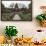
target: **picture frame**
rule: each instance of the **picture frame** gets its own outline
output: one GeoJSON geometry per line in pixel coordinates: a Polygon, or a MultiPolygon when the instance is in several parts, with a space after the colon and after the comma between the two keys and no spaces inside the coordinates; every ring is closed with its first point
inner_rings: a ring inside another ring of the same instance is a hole
{"type": "Polygon", "coordinates": [[[1,21],[32,21],[32,0],[2,0],[1,3],[1,21]]]}

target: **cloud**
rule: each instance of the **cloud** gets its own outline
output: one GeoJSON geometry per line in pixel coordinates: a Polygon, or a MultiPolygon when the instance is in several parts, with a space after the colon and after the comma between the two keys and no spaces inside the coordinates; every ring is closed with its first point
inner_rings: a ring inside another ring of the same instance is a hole
{"type": "Polygon", "coordinates": [[[10,4],[15,3],[13,4],[19,3],[23,4],[28,7],[28,4],[32,1],[2,1],[2,3],[6,6],[4,7],[9,7],[10,4]]]}

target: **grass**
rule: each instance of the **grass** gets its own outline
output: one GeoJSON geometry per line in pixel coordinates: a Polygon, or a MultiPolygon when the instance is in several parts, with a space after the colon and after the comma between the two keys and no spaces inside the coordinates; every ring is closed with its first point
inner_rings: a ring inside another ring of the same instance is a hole
{"type": "MultiPolygon", "coordinates": [[[[12,20],[15,14],[15,11],[10,10],[12,9],[7,9],[6,7],[6,9],[2,11],[2,20],[7,21],[8,21],[12,20]]],[[[32,20],[32,16],[31,13],[25,11],[21,12],[20,10],[20,14],[18,11],[19,14],[18,15],[20,16],[21,20],[26,21],[31,21],[32,20]]]]}
{"type": "Polygon", "coordinates": [[[10,20],[10,13],[3,13],[2,16],[2,20],[10,20]]]}
{"type": "Polygon", "coordinates": [[[19,16],[20,16],[22,20],[26,21],[30,21],[32,16],[31,13],[20,13],[19,16]]]}
{"type": "MultiPolygon", "coordinates": [[[[19,13],[19,15],[21,19],[21,20],[26,21],[30,21],[32,16],[31,13],[19,13]]],[[[2,16],[2,20],[9,20],[9,21],[13,19],[12,15],[13,17],[12,13],[3,13],[2,16]],[[11,17],[12,17],[12,18],[11,19],[11,17]]],[[[13,14],[14,14],[14,13],[13,12],[13,14]]]]}

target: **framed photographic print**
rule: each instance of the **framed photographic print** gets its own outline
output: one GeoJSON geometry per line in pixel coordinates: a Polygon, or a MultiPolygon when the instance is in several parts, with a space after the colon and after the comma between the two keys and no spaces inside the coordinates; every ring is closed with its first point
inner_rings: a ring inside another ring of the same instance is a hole
{"type": "Polygon", "coordinates": [[[5,1],[7,0],[2,0],[1,3],[1,21],[31,21],[32,19],[32,0],[26,0],[28,1],[24,0],[22,0],[16,1],[18,0],[14,0],[10,1],[12,0],[8,1],[10,0],[5,1]]]}

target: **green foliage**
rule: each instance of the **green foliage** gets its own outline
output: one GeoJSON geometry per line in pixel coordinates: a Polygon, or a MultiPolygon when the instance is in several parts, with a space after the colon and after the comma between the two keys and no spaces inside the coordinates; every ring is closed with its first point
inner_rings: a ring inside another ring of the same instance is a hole
{"type": "Polygon", "coordinates": [[[18,4],[16,2],[15,8],[18,8],[18,4]]]}
{"type": "Polygon", "coordinates": [[[2,2],[1,4],[1,8],[5,8],[2,2]]]}
{"type": "Polygon", "coordinates": [[[19,16],[20,16],[22,20],[26,21],[30,21],[32,17],[31,13],[27,13],[23,12],[25,13],[20,13],[19,16]]]}
{"type": "Polygon", "coordinates": [[[30,10],[32,7],[32,5],[30,1],[29,8],[30,10]]]}
{"type": "Polygon", "coordinates": [[[40,15],[39,15],[35,18],[40,21],[41,21],[45,19],[46,21],[46,14],[42,14],[40,15]]]}
{"type": "Polygon", "coordinates": [[[10,39],[12,36],[16,36],[18,32],[15,26],[6,26],[5,32],[6,31],[5,33],[7,37],[8,36],[10,39]]]}

